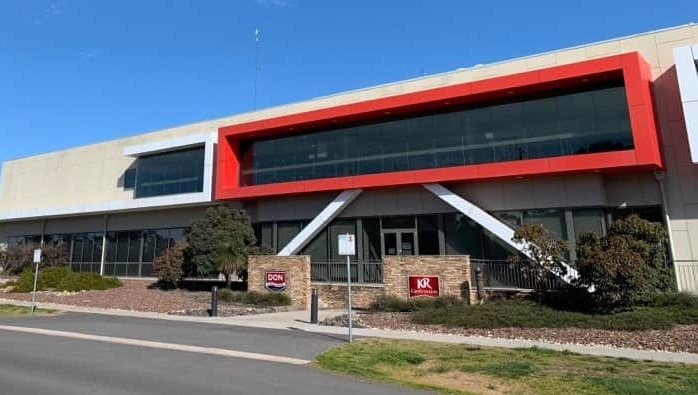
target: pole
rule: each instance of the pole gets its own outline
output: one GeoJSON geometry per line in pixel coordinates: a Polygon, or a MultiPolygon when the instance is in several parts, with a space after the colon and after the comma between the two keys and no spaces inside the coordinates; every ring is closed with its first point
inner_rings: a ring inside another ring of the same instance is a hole
{"type": "Polygon", "coordinates": [[[347,296],[348,320],[349,342],[351,343],[353,342],[352,329],[352,312],[351,289],[351,279],[350,260],[350,256],[348,255],[346,256],[347,268],[347,296]]]}
{"type": "Polygon", "coordinates": [[[213,317],[217,317],[218,315],[218,287],[214,285],[211,290],[211,311],[210,316],[213,317]]]}
{"type": "Polygon", "coordinates": [[[32,298],[31,304],[30,315],[33,316],[35,311],[36,296],[37,288],[38,276],[39,266],[39,262],[35,262],[35,270],[33,287],[32,298]]]}
{"type": "Polygon", "coordinates": [[[313,324],[317,324],[318,322],[318,290],[317,288],[313,288],[311,292],[311,306],[310,323],[313,324]]]}

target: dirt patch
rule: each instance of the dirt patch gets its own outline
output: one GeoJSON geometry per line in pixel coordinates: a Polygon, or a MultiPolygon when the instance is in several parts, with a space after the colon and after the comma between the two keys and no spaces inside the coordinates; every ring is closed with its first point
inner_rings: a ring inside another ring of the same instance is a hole
{"type": "Polygon", "coordinates": [[[617,331],[594,329],[562,328],[507,328],[485,329],[447,327],[442,325],[425,325],[412,323],[408,313],[362,313],[356,318],[366,327],[380,329],[472,336],[540,341],[563,344],[604,345],[609,346],[647,350],[698,353],[698,325],[678,325],[669,330],[629,331],[617,331]]]}
{"type": "Polygon", "coordinates": [[[457,371],[451,371],[451,372],[435,374],[429,374],[422,376],[415,376],[414,381],[420,384],[431,385],[444,388],[451,388],[478,394],[486,395],[517,394],[526,394],[530,393],[519,386],[493,377],[480,374],[468,373],[457,371]]]}

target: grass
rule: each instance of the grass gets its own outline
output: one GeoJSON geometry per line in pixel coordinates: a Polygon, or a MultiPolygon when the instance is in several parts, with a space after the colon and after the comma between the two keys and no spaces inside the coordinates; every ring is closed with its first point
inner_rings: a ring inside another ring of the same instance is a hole
{"type": "Polygon", "coordinates": [[[410,311],[412,321],[419,324],[441,324],[453,327],[482,328],[486,329],[508,327],[533,328],[570,328],[624,330],[633,331],[659,329],[669,329],[676,325],[698,324],[698,297],[686,294],[663,294],[657,296],[651,304],[629,311],[601,314],[595,314],[557,309],[537,302],[525,300],[495,301],[479,305],[466,305],[456,300],[445,299],[414,301],[404,301],[394,298],[384,298],[374,303],[374,309],[384,311],[410,311]]]}
{"type": "Polygon", "coordinates": [[[275,293],[269,292],[265,293],[252,291],[245,292],[233,291],[223,288],[218,291],[219,301],[224,302],[251,305],[260,307],[277,306],[287,306],[292,304],[290,297],[284,293],[275,293]]]}
{"type": "Polygon", "coordinates": [[[566,393],[585,394],[694,394],[698,386],[698,366],[692,365],[651,362],[581,355],[533,348],[523,349],[503,349],[400,340],[373,339],[360,341],[335,348],[319,356],[316,361],[320,367],[337,372],[355,375],[363,378],[401,384],[420,389],[433,390],[449,394],[491,393],[552,394],[566,393]]]}
{"type": "MultiPolygon", "coordinates": [[[[52,289],[56,291],[72,291],[70,292],[85,290],[104,290],[119,287],[123,284],[117,278],[103,277],[95,273],[79,273],[71,271],[69,267],[61,266],[39,269],[39,276],[37,286],[37,290],[45,290],[52,289]]],[[[33,289],[34,273],[32,269],[23,271],[20,276],[14,283],[8,284],[14,286],[14,292],[31,292],[33,289]]]]}
{"type": "MultiPolygon", "coordinates": [[[[2,304],[0,307],[0,316],[15,316],[26,315],[30,314],[30,308],[22,306],[8,305],[2,304]]],[[[35,309],[35,314],[50,314],[55,312],[53,310],[39,309],[35,309]]]]}

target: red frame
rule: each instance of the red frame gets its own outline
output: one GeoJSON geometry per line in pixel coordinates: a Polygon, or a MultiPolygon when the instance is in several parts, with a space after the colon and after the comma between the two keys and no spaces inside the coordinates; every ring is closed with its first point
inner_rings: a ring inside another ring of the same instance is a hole
{"type": "Polygon", "coordinates": [[[371,188],[437,182],[474,181],[498,178],[570,174],[589,172],[611,172],[633,170],[657,170],[663,167],[651,93],[651,68],[637,52],[608,57],[421,91],[227,126],[219,128],[215,178],[215,199],[220,200],[359,188],[371,188]],[[276,136],[322,127],[335,126],[360,120],[378,120],[386,115],[407,114],[443,107],[545,91],[557,88],[568,88],[621,76],[625,83],[634,146],[632,150],[564,156],[546,158],[383,173],[245,186],[239,186],[240,151],[239,142],[245,139],[276,136]]]}

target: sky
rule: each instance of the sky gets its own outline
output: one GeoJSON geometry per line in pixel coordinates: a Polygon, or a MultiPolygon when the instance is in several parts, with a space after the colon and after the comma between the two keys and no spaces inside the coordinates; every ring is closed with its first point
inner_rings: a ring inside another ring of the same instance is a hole
{"type": "Polygon", "coordinates": [[[260,29],[257,109],[269,107],[339,92],[528,55],[698,21],[698,8],[693,0],[480,1],[462,0],[225,0],[0,0],[0,162],[12,159],[250,111],[255,108],[255,29],[260,29]]]}

